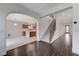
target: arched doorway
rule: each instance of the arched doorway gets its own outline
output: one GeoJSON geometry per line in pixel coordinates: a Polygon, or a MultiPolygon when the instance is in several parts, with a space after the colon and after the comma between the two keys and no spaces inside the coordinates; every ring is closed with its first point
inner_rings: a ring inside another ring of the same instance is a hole
{"type": "Polygon", "coordinates": [[[34,18],[30,16],[24,14],[16,13],[10,13],[12,14],[8,14],[7,18],[6,16],[7,22],[7,35],[6,33],[7,40],[6,44],[7,48],[7,50],[9,50],[17,47],[31,42],[36,41],[37,37],[37,20],[34,18]]]}

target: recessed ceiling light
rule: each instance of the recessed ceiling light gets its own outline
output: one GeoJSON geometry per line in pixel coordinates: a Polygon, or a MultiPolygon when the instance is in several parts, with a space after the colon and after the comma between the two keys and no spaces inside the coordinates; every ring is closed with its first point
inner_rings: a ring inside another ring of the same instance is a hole
{"type": "Polygon", "coordinates": [[[14,22],[14,26],[17,26],[16,22],[15,24],[14,22]]]}
{"type": "Polygon", "coordinates": [[[63,12],[62,15],[65,15],[63,12]]]}

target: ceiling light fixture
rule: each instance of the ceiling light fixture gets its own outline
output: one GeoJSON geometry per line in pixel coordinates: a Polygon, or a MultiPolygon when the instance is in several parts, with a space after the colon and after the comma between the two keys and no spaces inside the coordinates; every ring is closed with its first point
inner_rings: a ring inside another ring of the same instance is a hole
{"type": "Polygon", "coordinates": [[[66,14],[62,13],[63,16],[66,14]]]}
{"type": "Polygon", "coordinates": [[[14,26],[17,26],[16,22],[15,24],[14,22],[14,26]]]}

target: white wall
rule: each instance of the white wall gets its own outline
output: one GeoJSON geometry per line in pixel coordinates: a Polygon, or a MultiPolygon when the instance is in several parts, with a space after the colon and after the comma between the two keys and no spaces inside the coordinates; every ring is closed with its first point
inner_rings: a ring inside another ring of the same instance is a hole
{"type": "Polygon", "coordinates": [[[6,34],[7,38],[19,37],[22,36],[22,24],[21,26],[22,23],[14,21],[9,21],[11,20],[7,21],[7,36],[6,34]],[[17,24],[17,26],[14,26],[14,24],[17,24]],[[8,37],[8,34],[10,34],[10,37],[8,37]]]}
{"type": "MultiPolygon", "coordinates": [[[[4,3],[6,4],[0,4],[0,55],[4,55],[6,52],[6,37],[5,39],[6,35],[5,37],[6,29],[5,30],[6,26],[6,18],[8,14],[13,12],[16,13],[14,12],[21,13],[28,14],[28,15],[35,16],[35,15],[35,14],[28,10],[24,8],[17,4],[8,4],[4,3]],[[34,14],[34,15],[33,15],[33,14],[34,14]]],[[[38,15],[36,15],[36,16],[37,16],[38,15]]]]}
{"type": "Polygon", "coordinates": [[[47,16],[48,17],[40,18],[40,20],[38,20],[38,29],[39,39],[37,40],[41,40],[42,38],[42,37],[50,24],[53,19],[51,17],[47,16]]]}
{"type": "Polygon", "coordinates": [[[54,14],[54,15],[56,19],[56,30],[54,36],[52,40],[52,42],[63,34],[65,33],[65,25],[70,25],[70,31],[72,32],[71,28],[72,30],[72,20],[73,22],[72,18],[73,20],[72,16],[73,18],[72,12],[72,8],[68,8],[70,9],[66,9],[58,12],[54,14]]]}
{"type": "Polygon", "coordinates": [[[4,53],[6,52],[5,49],[6,49],[5,44],[6,44],[5,37],[5,19],[2,12],[0,10],[0,55],[6,54],[4,53]]]}
{"type": "MultiPolygon", "coordinates": [[[[53,14],[55,16],[56,20],[56,30],[52,40],[52,42],[62,35],[63,34],[65,33],[65,25],[70,25],[71,29],[69,30],[73,31],[71,30],[72,28],[72,19],[73,21],[72,15],[73,17],[72,12],[72,8],[68,8],[70,9],[66,9],[53,14]]],[[[40,30],[39,28],[40,33],[39,37],[43,32],[45,28],[46,30],[45,26],[46,27],[48,23],[47,24],[47,19],[43,20],[44,18],[40,20],[42,21],[38,23],[41,23],[39,24],[40,28],[39,26],[40,30]],[[43,22],[44,22],[44,23],[43,24],[43,22]],[[45,23],[46,23],[46,24],[45,25],[45,23]]],[[[48,37],[49,33],[45,33],[47,34],[43,36],[46,36],[40,39],[47,42],[49,42],[49,35],[48,37]]]]}
{"type": "Polygon", "coordinates": [[[77,24],[72,23],[73,25],[73,30],[72,28],[73,32],[72,40],[73,38],[72,43],[72,52],[77,53],[75,54],[79,54],[79,4],[73,4],[73,22],[76,21],[77,21],[77,24]]]}

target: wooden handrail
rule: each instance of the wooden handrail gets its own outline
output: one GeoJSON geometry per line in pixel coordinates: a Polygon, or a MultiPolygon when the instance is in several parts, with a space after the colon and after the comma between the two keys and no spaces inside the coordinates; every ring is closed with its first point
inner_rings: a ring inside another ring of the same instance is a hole
{"type": "Polygon", "coordinates": [[[49,28],[49,42],[50,44],[52,40],[56,29],[56,20],[54,19],[50,25],[49,28]]]}

